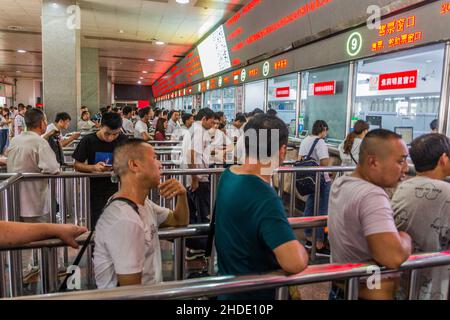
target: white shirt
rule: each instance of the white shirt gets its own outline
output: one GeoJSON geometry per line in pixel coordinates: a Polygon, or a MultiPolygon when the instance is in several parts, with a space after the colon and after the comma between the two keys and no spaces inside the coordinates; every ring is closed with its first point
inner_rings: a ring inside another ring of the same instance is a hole
{"type": "MultiPolygon", "coordinates": [[[[218,129],[208,131],[212,137],[213,137],[211,141],[211,149],[214,150],[214,156],[211,156],[210,162],[213,163],[224,164],[224,153],[231,152],[233,151],[233,146],[232,142],[228,136],[222,131],[218,129]]],[[[233,159],[228,159],[231,160],[233,159]]]]}
{"type": "Polygon", "coordinates": [[[122,118],[123,122],[122,127],[125,132],[125,134],[134,135],[135,133],[133,124],[131,120],[126,118],[122,118]]]}
{"type": "MultiPolygon", "coordinates": [[[[320,139],[314,149],[310,157],[315,160],[320,165],[320,160],[330,158],[328,148],[324,140],[320,139]]],[[[304,139],[301,143],[299,151],[299,155],[305,158],[308,154],[315,140],[319,138],[318,136],[314,136],[310,135],[304,139]]],[[[328,173],[324,173],[324,177],[327,182],[331,181],[328,173]]]]}
{"type": "MultiPolygon", "coordinates": [[[[61,131],[56,127],[54,123],[52,123],[48,125],[46,131],[44,135],[52,131],[52,130],[56,130],[61,131]]],[[[60,138],[62,140],[66,140],[70,138],[67,137],[62,135],[62,134],[60,131],[60,138]]]]}
{"type": "MultiPolygon", "coordinates": [[[[56,157],[48,142],[36,133],[29,131],[21,134],[13,138],[7,152],[7,171],[10,173],[42,173],[57,174],[60,170],[60,166],[56,159],[56,157]]],[[[20,215],[23,217],[35,217],[49,214],[48,182],[45,180],[38,180],[34,181],[20,182],[20,215]]]]}
{"type": "MultiPolygon", "coordinates": [[[[358,164],[354,162],[349,153],[348,154],[344,153],[344,145],[345,141],[339,145],[338,150],[339,148],[340,157],[342,161],[342,166],[355,166],[358,164]]],[[[360,148],[362,141],[363,140],[359,138],[355,138],[352,146],[351,153],[351,154],[356,161],[357,162],[359,162],[359,154],[360,148]]]]}
{"type": "Polygon", "coordinates": [[[158,236],[158,227],[165,221],[170,213],[170,209],[159,207],[147,198],[144,206],[138,205],[139,216],[129,204],[121,201],[116,201],[106,208],[99,220],[96,227],[94,258],[94,270],[97,287],[100,289],[116,287],[118,283],[117,274],[121,275],[142,273],[142,284],[144,285],[162,282],[162,267],[160,243],[158,236]]]}
{"type": "MultiPolygon", "coordinates": [[[[182,147],[183,156],[182,157],[182,168],[188,168],[188,159],[190,159],[190,151],[194,149],[194,163],[196,166],[196,168],[202,168],[206,169],[209,168],[211,151],[211,138],[208,131],[204,129],[200,121],[196,121],[189,130],[191,133],[191,135],[185,135],[183,140],[182,147]]],[[[208,175],[198,175],[200,182],[208,182],[208,175]]],[[[187,182],[190,186],[190,176],[188,176],[187,182]]]]}
{"type": "Polygon", "coordinates": [[[135,129],[134,134],[135,138],[141,138],[142,140],[142,133],[146,132],[147,134],[148,132],[148,128],[147,124],[142,121],[143,120],[138,120],[138,121],[135,126],[135,129]]]}
{"type": "Polygon", "coordinates": [[[228,129],[227,134],[231,140],[232,141],[234,142],[234,138],[237,137],[237,140],[242,136],[244,135],[243,125],[240,129],[236,128],[234,125],[230,125],[232,126],[228,129]]]}
{"type": "Polygon", "coordinates": [[[80,120],[78,123],[78,129],[81,130],[90,130],[95,127],[95,125],[91,120],[83,121],[85,120],[80,120]]]}
{"type": "Polygon", "coordinates": [[[176,122],[171,119],[168,122],[168,127],[166,131],[166,134],[171,134],[175,131],[181,128],[178,122],[176,122]]]}
{"type": "Polygon", "coordinates": [[[23,132],[24,130],[25,132],[26,126],[24,116],[17,114],[14,119],[14,135],[17,136],[20,134],[19,129],[17,128],[21,127],[23,132]]]}

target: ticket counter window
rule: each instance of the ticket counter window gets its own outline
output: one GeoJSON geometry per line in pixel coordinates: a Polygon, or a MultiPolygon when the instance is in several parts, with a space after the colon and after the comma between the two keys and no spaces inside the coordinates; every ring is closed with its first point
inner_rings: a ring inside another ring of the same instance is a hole
{"type": "Polygon", "coordinates": [[[244,108],[244,112],[247,113],[251,112],[257,108],[264,110],[265,91],[264,88],[264,81],[259,81],[245,84],[245,98],[244,102],[245,104],[244,108]]]}
{"type": "Polygon", "coordinates": [[[193,106],[193,96],[191,95],[192,96],[187,96],[183,97],[183,110],[189,112],[192,110],[193,106]]]}
{"type": "Polygon", "coordinates": [[[273,109],[277,112],[277,116],[283,120],[289,128],[290,135],[295,137],[296,131],[296,109],[297,99],[298,83],[297,74],[288,75],[274,78],[268,80],[268,109],[273,109]]]}
{"type": "Polygon", "coordinates": [[[316,69],[302,73],[301,105],[302,105],[299,122],[299,134],[303,133],[307,133],[311,134],[313,125],[316,120],[325,120],[329,127],[329,132],[327,142],[333,144],[337,144],[345,139],[345,134],[348,88],[349,68],[348,64],[316,69]]]}
{"type": "Polygon", "coordinates": [[[407,143],[418,136],[431,132],[430,124],[433,120],[438,118],[441,92],[444,55],[444,45],[440,44],[362,60],[357,63],[357,70],[356,95],[354,105],[354,112],[352,120],[362,119],[368,121],[371,129],[383,128],[395,131],[402,135],[407,143]]]}
{"type": "Polygon", "coordinates": [[[205,94],[204,106],[209,108],[213,110],[215,112],[221,111],[222,109],[222,105],[221,90],[215,90],[213,91],[207,91],[205,94]]]}
{"type": "Polygon", "coordinates": [[[223,109],[224,115],[225,115],[228,122],[232,121],[235,117],[236,105],[236,95],[235,97],[236,88],[232,87],[230,88],[224,88],[223,91],[223,109]]]}

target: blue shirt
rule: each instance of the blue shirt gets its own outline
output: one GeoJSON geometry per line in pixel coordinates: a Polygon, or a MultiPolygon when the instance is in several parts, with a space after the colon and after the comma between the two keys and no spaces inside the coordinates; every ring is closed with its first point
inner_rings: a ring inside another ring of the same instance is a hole
{"type": "MultiPolygon", "coordinates": [[[[229,168],[222,174],[218,187],[218,197],[216,203],[216,233],[215,242],[218,258],[219,275],[244,275],[266,273],[281,269],[273,252],[275,248],[285,243],[296,239],[292,229],[288,222],[282,202],[272,187],[257,176],[246,174],[235,174],[229,168]]],[[[274,299],[275,290],[264,290],[257,292],[223,296],[222,299],[274,299]]]]}

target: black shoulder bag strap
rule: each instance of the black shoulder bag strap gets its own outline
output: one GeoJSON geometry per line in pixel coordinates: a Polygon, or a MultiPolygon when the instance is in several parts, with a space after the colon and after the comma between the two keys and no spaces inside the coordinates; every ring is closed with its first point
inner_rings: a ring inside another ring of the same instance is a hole
{"type": "Polygon", "coordinates": [[[320,139],[321,138],[317,138],[312,145],[310,150],[307,156],[304,160],[306,160],[310,159],[311,156],[314,150],[320,139]]]}
{"type": "Polygon", "coordinates": [[[206,258],[210,258],[212,251],[215,234],[215,229],[216,209],[216,205],[214,205],[214,208],[211,217],[210,227],[208,235],[207,244],[205,255],[206,258]]]}
{"type": "Polygon", "coordinates": [[[358,164],[358,163],[355,159],[351,151],[350,150],[349,154],[351,158],[354,162],[357,166],[358,164]]]}
{"type": "MultiPolygon", "coordinates": [[[[94,233],[94,231],[90,231],[90,234],[89,234],[80,251],[72,264],[74,266],[78,266],[88,246],[90,245],[92,237],[94,233]]],[[[103,211],[112,203],[116,201],[121,201],[126,203],[139,215],[138,205],[129,199],[121,197],[119,197],[111,200],[106,204],[102,211],[103,211]]],[[[67,282],[71,274],[67,274],[65,278],[61,284],[57,292],[61,292],[67,290],[67,282]]]]}

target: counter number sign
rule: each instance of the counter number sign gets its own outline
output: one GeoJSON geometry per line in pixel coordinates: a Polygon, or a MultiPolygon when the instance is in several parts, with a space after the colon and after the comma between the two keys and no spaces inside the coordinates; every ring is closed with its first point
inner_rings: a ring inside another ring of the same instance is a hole
{"type": "Polygon", "coordinates": [[[263,73],[264,77],[267,77],[269,75],[270,71],[270,65],[269,61],[266,61],[263,66],[263,73]]]}
{"type": "Polygon", "coordinates": [[[358,32],[353,32],[349,37],[347,41],[347,51],[348,55],[353,56],[351,57],[355,56],[361,51],[362,47],[362,37],[360,33],[358,32]]]}

